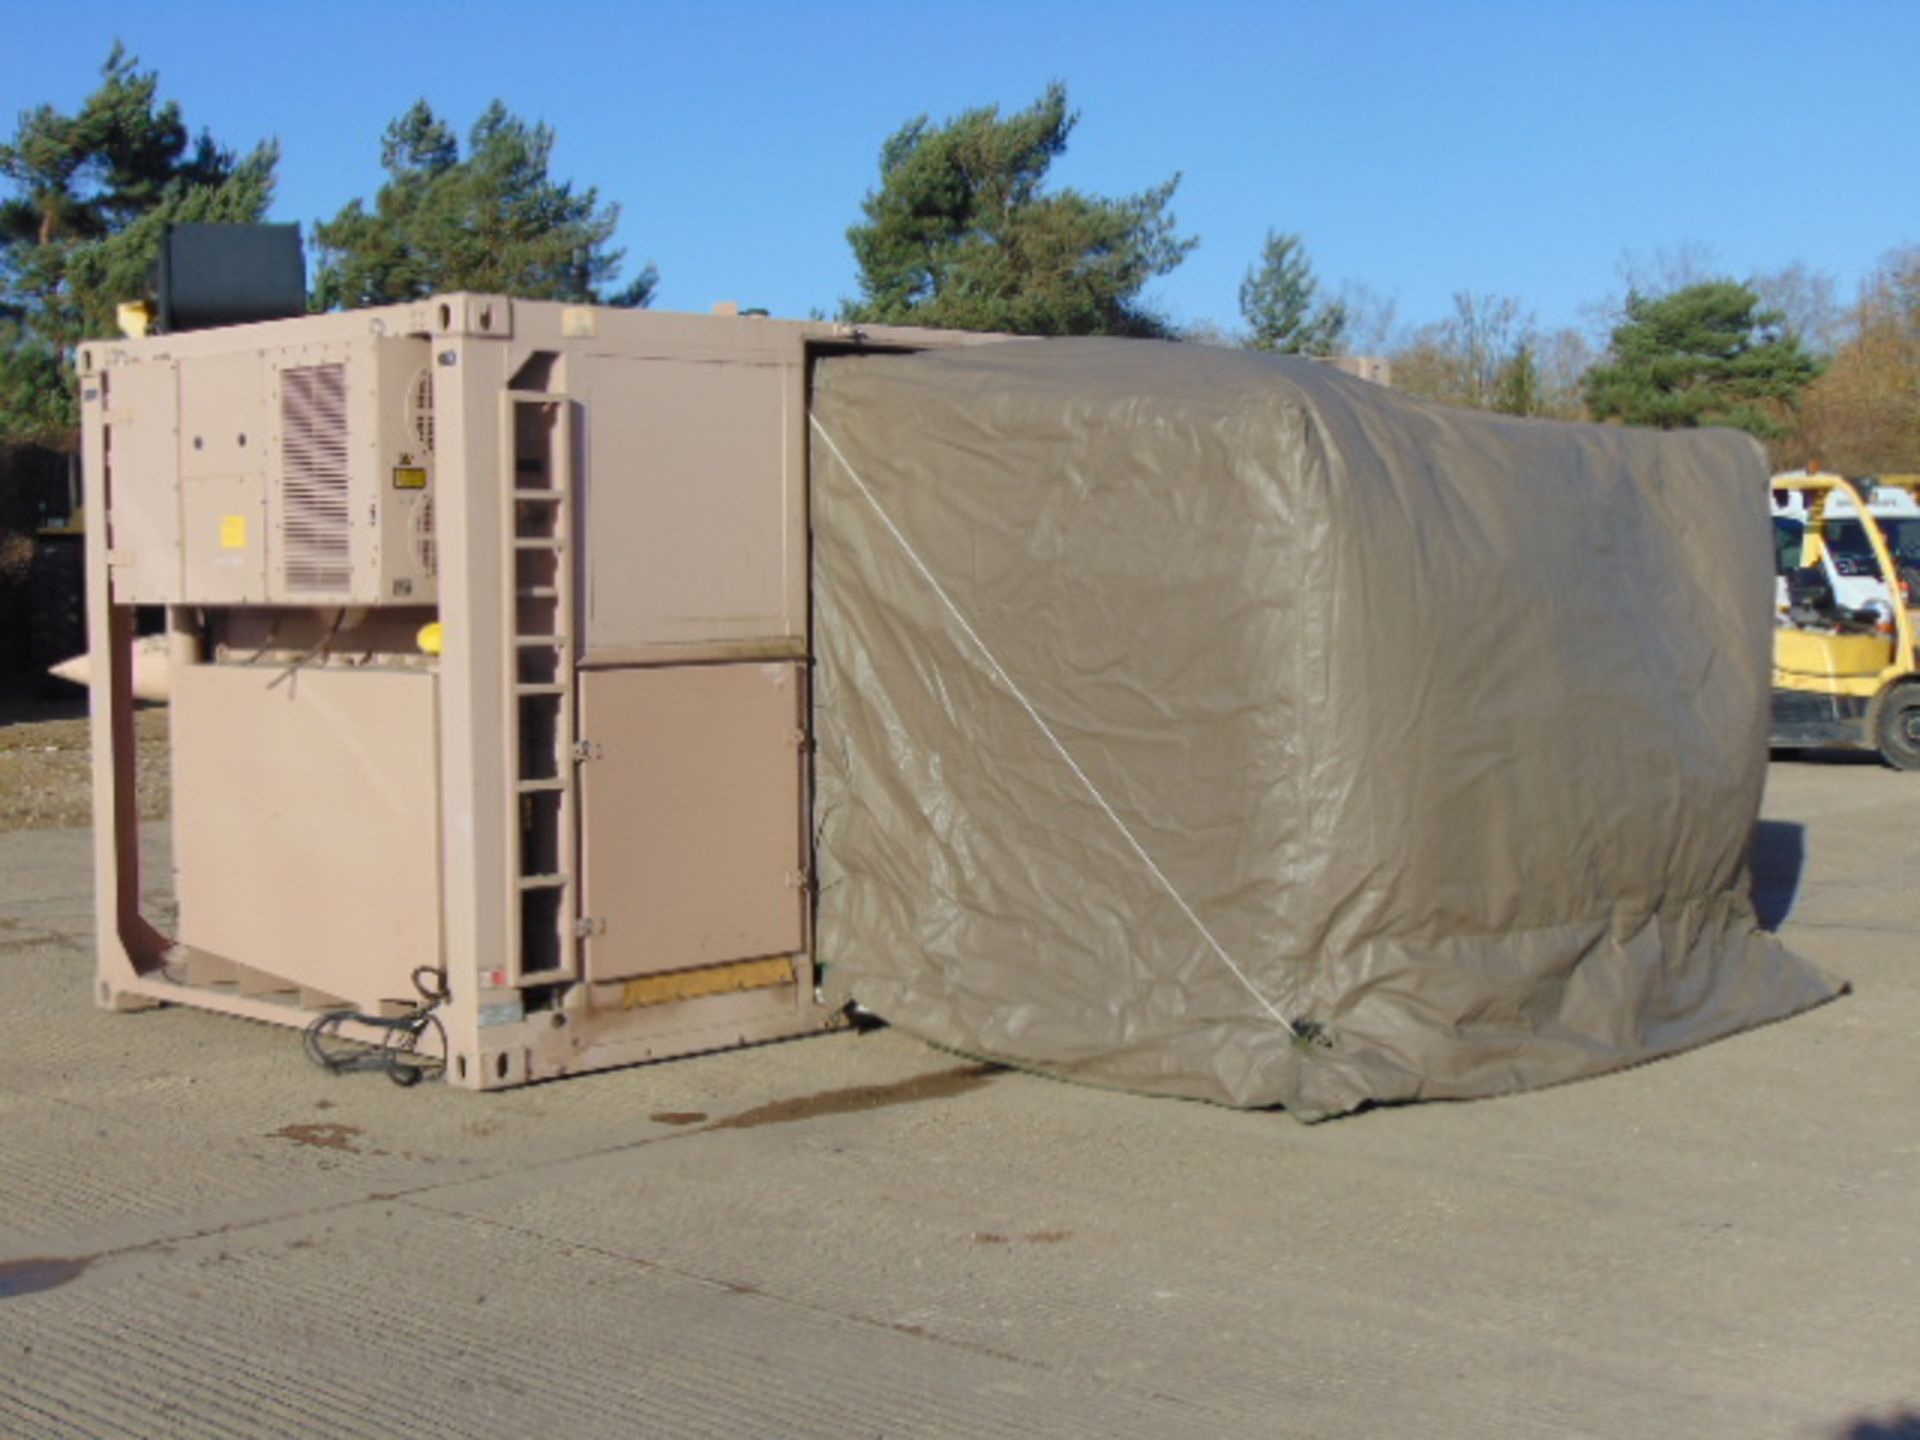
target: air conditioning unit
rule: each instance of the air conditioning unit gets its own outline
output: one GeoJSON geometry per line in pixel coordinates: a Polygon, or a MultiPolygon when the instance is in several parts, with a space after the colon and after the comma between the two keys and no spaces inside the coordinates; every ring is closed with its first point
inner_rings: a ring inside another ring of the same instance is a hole
{"type": "Polygon", "coordinates": [[[258,348],[250,353],[199,353],[187,343],[100,376],[104,413],[118,427],[112,538],[115,600],[133,604],[422,605],[436,600],[434,388],[430,346],[423,337],[366,337],[336,343],[258,348]]]}

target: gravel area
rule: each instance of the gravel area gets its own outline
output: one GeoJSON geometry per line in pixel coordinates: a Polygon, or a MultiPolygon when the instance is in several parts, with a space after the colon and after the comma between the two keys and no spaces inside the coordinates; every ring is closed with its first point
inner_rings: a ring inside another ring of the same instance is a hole
{"type": "MultiPolygon", "coordinates": [[[[0,706],[0,830],[88,827],[92,822],[90,740],[84,700],[45,703],[11,702],[0,706]]],[[[136,715],[137,757],[136,786],[141,819],[162,819],[169,813],[168,710],[158,706],[141,709],[136,715]]]]}

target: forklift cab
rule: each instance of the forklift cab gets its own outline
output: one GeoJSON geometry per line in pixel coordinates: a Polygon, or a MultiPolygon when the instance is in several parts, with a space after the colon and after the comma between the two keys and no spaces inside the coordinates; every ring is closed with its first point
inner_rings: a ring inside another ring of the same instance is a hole
{"type": "Polygon", "coordinates": [[[1895,768],[1920,771],[1920,655],[1916,655],[1916,605],[1920,599],[1920,507],[1909,492],[1889,500],[1877,486],[1871,502],[1861,488],[1837,475],[1776,477],[1773,498],[1777,604],[1772,693],[1772,744],[1779,749],[1835,747],[1873,750],[1895,768]]]}

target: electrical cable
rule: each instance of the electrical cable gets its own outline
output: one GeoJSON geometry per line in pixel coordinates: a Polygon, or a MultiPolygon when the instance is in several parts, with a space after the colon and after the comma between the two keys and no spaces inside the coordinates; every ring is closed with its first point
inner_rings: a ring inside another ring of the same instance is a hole
{"type": "Polygon", "coordinates": [[[422,999],[402,1016],[374,1016],[351,1008],[330,1011],[317,1016],[303,1031],[303,1045],[310,1060],[333,1075],[362,1070],[383,1070],[394,1084],[409,1087],[444,1074],[448,1039],[435,1011],[449,999],[446,970],[432,966],[415,967],[410,979],[422,999]],[[348,1039],[338,1033],[349,1022],[385,1033],[379,1044],[348,1039]],[[421,1038],[430,1030],[438,1036],[438,1056],[421,1049],[421,1038]]]}
{"type": "Polygon", "coordinates": [[[340,607],[331,624],[319,640],[308,650],[293,660],[265,687],[272,690],[291,677],[326,651],[341,630],[347,615],[347,607],[340,607]]]}
{"type": "Polygon", "coordinates": [[[277,615],[270,623],[260,645],[252,655],[239,661],[239,664],[249,666],[257,664],[270,650],[280,628],[280,619],[277,615]]]}

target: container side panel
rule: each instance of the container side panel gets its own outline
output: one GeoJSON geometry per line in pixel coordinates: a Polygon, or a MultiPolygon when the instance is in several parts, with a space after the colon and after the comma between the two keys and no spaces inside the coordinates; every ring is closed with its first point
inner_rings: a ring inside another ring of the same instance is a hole
{"type": "Polygon", "coordinates": [[[180,368],[180,499],[186,600],[202,604],[241,603],[262,600],[266,594],[266,463],[271,439],[265,359],[256,351],[182,361],[180,368]]]}
{"type": "Polygon", "coordinates": [[[182,573],[178,396],[174,363],[162,358],[124,366],[106,375],[106,464],[111,478],[108,496],[109,563],[113,578],[113,600],[120,604],[170,603],[181,599],[182,573]]]}
{"type": "Polygon", "coordinates": [[[188,666],[175,674],[172,723],[175,825],[181,940],[189,946],[365,1007],[412,996],[411,969],[440,960],[434,676],[418,672],[302,670],[281,679],[278,666],[188,666]]]}
{"type": "Polygon", "coordinates": [[[790,366],[631,359],[596,355],[571,358],[569,389],[585,401],[587,413],[586,556],[586,646],[590,650],[804,635],[806,587],[792,557],[805,553],[792,541],[805,524],[801,473],[789,445],[790,366]]]}
{"type": "Polygon", "coordinates": [[[589,979],[603,981],[797,951],[802,947],[800,670],[793,664],[734,664],[593,672],[581,676],[582,729],[596,753],[582,770],[584,904],[595,929],[586,946],[589,979]]]}

